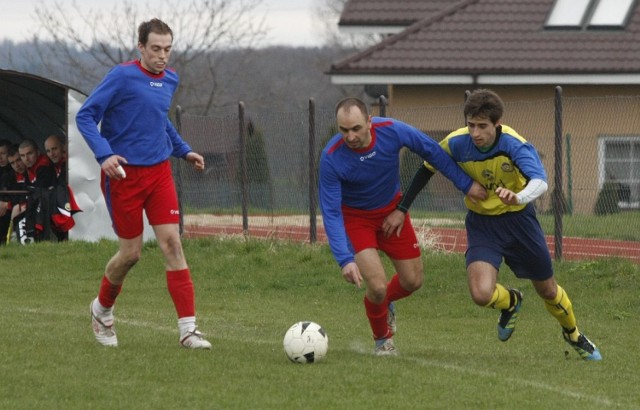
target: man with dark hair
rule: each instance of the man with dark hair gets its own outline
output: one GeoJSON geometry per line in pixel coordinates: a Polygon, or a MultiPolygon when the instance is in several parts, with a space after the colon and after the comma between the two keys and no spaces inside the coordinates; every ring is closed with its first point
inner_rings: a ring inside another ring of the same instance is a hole
{"type": "MultiPolygon", "coordinates": [[[[449,134],[440,144],[468,175],[483,185],[488,193],[487,198],[476,203],[465,200],[468,211],[465,222],[467,237],[466,265],[469,290],[472,299],[478,306],[501,310],[496,332],[500,341],[508,341],[514,331],[517,317],[522,305],[523,295],[518,289],[508,288],[497,282],[499,269],[503,259],[518,278],[529,279],[548,311],[561,325],[563,339],[585,360],[601,360],[601,351],[578,328],[571,301],[567,293],[555,280],[550,253],[532,202],[547,190],[547,176],[536,149],[514,130],[502,122],[504,105],[500,97],[492,90],[480,89],[471,93],[464,105],[464,114],[467,125],[449,134]]],[[[401,202],[399,209],[387,218],[390,228],[400,227],[404,216],[418,192],[425,186],[435,171],[431,162],[425,162],[416,173],[401,202]]]]}
{"type": "Polygon", "coordinates": [[[98,295],[91,304],[90,310],[94,334],[98,342],[107,346],[117,346],[113,310],[114,304],[129,271],[139,260],[143,245],[143,210],[152,227],[164,258],[167,284],[177,312],[180,346],[191,349],[210,349],[211,345],[196,327],[194,287],[183,250],[179,230],[180,212],[169,157],[181,158],[193,164],[196,170],[202,171],[205,165],[203,157],[197,153],[182,139],[169,119],[168,115],[174,93],[178,85],[178,75],[167,66],[172,49],[173,35],[168,25],[158,18],[141,23],[138,30],[138,48],[141,59],[118,65],[111,70],[86,100],[76,117],[78,127],[101,166],[101,186],[119,243],[119,250],[107,264],[98,295]]]}
{"type": "Polygon", "coordinates": [[[31,139],[25,139],[19,144],[18,149],[22,161],[27,169],[27,185],[33,187],[46,189],[54,185],[56,180],[55,170],[46,155],[41,153],[39,148],[35,141],[31,139]]]}

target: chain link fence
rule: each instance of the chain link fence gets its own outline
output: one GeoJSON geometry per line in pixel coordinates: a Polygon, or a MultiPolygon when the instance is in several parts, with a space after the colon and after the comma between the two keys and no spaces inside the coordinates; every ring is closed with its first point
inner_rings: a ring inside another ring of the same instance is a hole
{"type": "MultiPolygon", "coordinates": [[[[175,161],[174,167],[183,213],[183,224],[186,232],[206,234],[264,232],[287,235],[291,238],[314,241],[323,235],[317,199],[317,169],[320,153],[330,137],[336,134],[334,107],[316,107],[311,98],[308,110],[292,112],[254,112],[240,102],[237,115],[218,117],[198,117],[178,112],[176,120],[181,133],[194,149],[205,157],[206,172],[196,173],[183,161],[175,161]]],[[[511,126],[537,148],[548,175],[549,189],[535,204],[546,233],[555,236],[557,254],[563,237],[582,236],[640,242],[640,177],[640,97],[562,98],[560,88],[555,98],[506,103],[503,123],[511,126]]],[[[462,229],[465,211],[462,196],[445,177],[437,174],[413,203],[412,218],[420,224],[462,229]]],[[[462,112],[463,101],[454,106],[397,108],[385,105],[386,100],[381,99],[372,105],[372,112],[401,120],[417,127],[438,141],[465,123],[462,112]]],[[[422,159],[407,150],[401,154],[401,179],[403,188],[409,183],[422,159]]]]}

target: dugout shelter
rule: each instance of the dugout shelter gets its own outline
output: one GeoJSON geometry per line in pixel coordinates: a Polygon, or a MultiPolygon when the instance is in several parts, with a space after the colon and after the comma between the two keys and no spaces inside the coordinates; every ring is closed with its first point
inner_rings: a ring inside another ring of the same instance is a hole
{"type": "MultiPolygon", "coordinates": [[[[105,202],[100,189],[100,168],[92,152],[77,129],[75,120],[76,114],[87,96],[77,89],[53,80],[21,72],[0,69],[0,137],[18,143],[27,138],[35,140],[44,154],[44,141],[50,134],[57,134],[66,138],[68,146],[68,183],[74,193],[77,202],[82,211],[74,215],[75,225],[69,232],[69,240],[78,240],[97,241],[102,238],[117,239],[113,231],[105,202]]],[[[145,223],[144,238],[153,238],[153,230],[145,223]]]]}

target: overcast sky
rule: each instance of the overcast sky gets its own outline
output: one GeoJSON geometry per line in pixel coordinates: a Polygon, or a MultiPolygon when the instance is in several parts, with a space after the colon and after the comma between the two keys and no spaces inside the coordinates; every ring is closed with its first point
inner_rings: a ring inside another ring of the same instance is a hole
{"type": "MultiPolygon", "coordinates": [[[[313,46],[320,46],[323,40],[320,30],[319,25],[314,23],[313,14],[319,0],[263,0],[263,4],[256,14],[266,16],[265,25],[270,30],[264,45],[313,46]]],[[[35,6],[42,3],[41,0],[0,0],[0,40],[7,39],[18,41],[27,39],[34,31],[37,20],[35,16],[35,6]]],[[[121,4],[122,0],[77,0],[76,3],[81,7],[93,10],[109,10],[113,5],[121,4]]],[[[57,0],[57,3],[70,7],[72,0],[57,0]]],[[[45,4],[54,4],[53,0],[45,4]]],[[[145,0],[144,4],[149,4],[145,0]]]]}

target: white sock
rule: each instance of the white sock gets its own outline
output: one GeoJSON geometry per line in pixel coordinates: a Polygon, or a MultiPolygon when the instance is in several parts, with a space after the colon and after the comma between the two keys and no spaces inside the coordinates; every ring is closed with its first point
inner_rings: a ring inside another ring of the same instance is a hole
{"type": "Polygon", "coordinates": [[[196,328],[196,320],[195,316],[192,316],[188,317],[178,318],[178,325],[181,337],[181,338],[188,333],[194,331],[196,328]]]}
{"type": "Polygon", "coordinates": [[[96,317],[103,317],[112,316],[113,308],[113,307],[108,308],[101,305],[98,298],[96,297],[92,305],[93,313],[96,317]]]}

